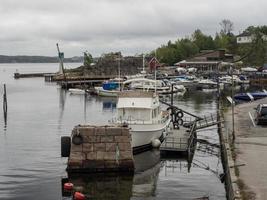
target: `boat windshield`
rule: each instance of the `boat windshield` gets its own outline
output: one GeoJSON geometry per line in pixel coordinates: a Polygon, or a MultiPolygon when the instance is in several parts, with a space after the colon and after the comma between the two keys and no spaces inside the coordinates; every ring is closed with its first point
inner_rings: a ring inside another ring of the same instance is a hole
{"type": "Polygon", "coordinates": [[[135,121],[147,121],[151,119],[151,109],[137,108],[119,108],[118,111],[118,117],[119,119],[123,119],[135,121]]]}

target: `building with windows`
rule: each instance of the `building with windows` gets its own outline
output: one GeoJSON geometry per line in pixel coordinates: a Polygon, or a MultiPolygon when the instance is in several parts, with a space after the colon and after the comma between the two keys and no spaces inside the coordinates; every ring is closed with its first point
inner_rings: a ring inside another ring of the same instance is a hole
{"type": "Polygon", "coordinates": [[[229,67],[232,65],[230,63],[234,61],[234,56],[231,54],[226,54],[224,49],[219,49],[221,50],[206,50],[202,51],[198,54],[193,57],[186,60],[181,61],[177,63],[175,63],[175,66],[179,67],[190,68],[196,68],[198,72],[213,72],[218,70],[223,71],[229,67]]]}
{"type": "MultiPolygon", "coordinates": [[[[250,43],[255,39],[255,35],[252,34],[248,32],[243,32],[243,33],[236,36],[237,42],[239,44],[243,44],[250,43]]],[[[262,35],[262,39],[265,41],[267,41],[267,35],[262,35]]]]}

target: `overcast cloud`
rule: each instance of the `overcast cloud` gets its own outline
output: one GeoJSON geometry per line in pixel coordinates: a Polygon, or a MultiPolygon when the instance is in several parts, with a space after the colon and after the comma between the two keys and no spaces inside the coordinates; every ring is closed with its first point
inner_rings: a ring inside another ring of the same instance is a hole
{"type": "Polygon", "coordinates": [[[219,22],[223,19],[230,19],[234,24],[234,32],[238,33],[250,25],[262,25],[267,24],[266,16],[267,0],[262,0],[153,0],[0,0],[0,54],[5,55],[43,55],[56,56],[56,43],[58,42],[67,57],[77,55],[81,55],[86,49],[95,57],[103,53],[113,51],[121,51],[125,55],[133,55],[137,53],[148,52],[170,40],[174,41],[178,38],[189,36],[197,28],[201,29],[204,33],[213,35],[220,30],[219,22]]]}

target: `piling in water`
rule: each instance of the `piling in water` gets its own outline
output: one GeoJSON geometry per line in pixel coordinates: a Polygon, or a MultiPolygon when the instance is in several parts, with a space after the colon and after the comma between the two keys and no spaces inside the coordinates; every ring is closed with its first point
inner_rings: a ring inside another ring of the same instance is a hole
{"type": "Polygon", "coordinates": [[[4,117],[5,127],[7,124],[7,96],[6,92],[7,94],[6,89],[6,84],[4,84],[4,88],[3,101],[3,109],[4,117]]]}

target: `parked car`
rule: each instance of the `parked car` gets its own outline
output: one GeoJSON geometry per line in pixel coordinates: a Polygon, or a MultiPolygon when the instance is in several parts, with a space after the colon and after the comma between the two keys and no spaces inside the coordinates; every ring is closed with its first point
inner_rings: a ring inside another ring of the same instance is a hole
{"type": "Polygon", "coordinates": [[[255,121],[257,125],[262,124],[267,124],[267,104],[260,104],[254,109],[256,110],[255,113],[255,121]]]}

